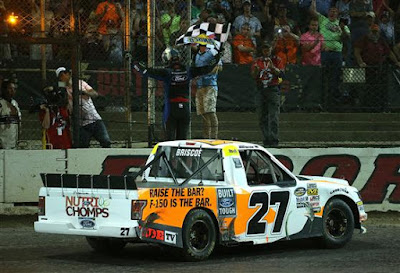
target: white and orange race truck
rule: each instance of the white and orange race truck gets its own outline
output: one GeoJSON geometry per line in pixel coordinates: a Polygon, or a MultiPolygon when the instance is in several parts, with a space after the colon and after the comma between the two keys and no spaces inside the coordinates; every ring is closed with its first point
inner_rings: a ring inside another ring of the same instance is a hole
{"type": "Polygon", "coordinates": [[[78,235],[85,236],[91,247],[98,251],[119,251],[129,242],[142,242],[157,243],[173,247],[187,260],[205,260],[213,251],[216,245],[234,245],[242,243],[263,244],[284,240],[317,237],[323,246],[330,248],[341,247],[351,240],[355,228],[365,232],[362,223],[367,217],[359,192],[345,180],[323,177],[295,176],[269,152],[260,145],[233,141],[184,140],[178,141],[161,142],[154,147],[144,167],[137,173],[125,176],[42,174],[43,185],[39,195],[39,215],[34,227],[36,232],[78,235]]]}

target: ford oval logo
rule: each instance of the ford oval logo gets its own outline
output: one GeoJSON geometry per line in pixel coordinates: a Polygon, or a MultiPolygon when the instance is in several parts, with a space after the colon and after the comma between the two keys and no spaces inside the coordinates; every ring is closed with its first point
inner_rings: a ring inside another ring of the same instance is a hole
{"type": "Polygon", "coordinates": [[[189,78],[185,75],[175,75],[177,76],[173,76],[172,81],[178,82],[182,82],[187,80],[189,78]]]}
{"type": "Polygon", "coordinates": [[[233,206],[234,203],[232,199],[228,198],[223,198],[220,202],[220,206],[224,208],[228,208],[233,206]]]}
{"type": "Polygon", "coordinates": [[[95,222],[93,220],[85,219],[86,220],[82,220],[80,223],[83,228],[93,228],[95,226],[95,222]]]}

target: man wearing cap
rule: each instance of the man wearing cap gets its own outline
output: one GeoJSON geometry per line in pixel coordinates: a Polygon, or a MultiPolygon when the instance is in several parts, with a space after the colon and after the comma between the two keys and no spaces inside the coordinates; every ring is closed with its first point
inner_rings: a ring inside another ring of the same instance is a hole
{"type": "Polygon", "coordinates": [[[395,65],[399,67],[400,63],[395,56],[388,45],[381,36],[379,26],[374,23],[370,28],[369,33],[358,40],[354,45],[354,53],[355,59],[358,65],[363,68],[366,68],[366,74],[365,76],[367,85],[362,94],[360,94],[362,106],[366,106],[371,110],[380,111],[384,110],[388,102],[387,92],[388,72],[387,70],[388,66],[387,59],[389,58],[395,65]]]}
{"type": "Polygon", "coordinates": [[[233,28],[236,33],[240,32],[241,27],[244,23],[248,23],[250,27],[250,35],[252,39],[254,44],[256,44],[256,39],[260,38],[262,26],[261,23],[258,18],[254,16],[251,12],[251,1],[249,0],[243,0],[242,3],[243,10],[243,14],[240,15],[236,17],[233,23],[233,28]]]}
{"type": "MultiPolygon", "coordinates": [[[[79,105],[81,112],[79,134],[79,145],[74,145],[78,148],[88,148],[92,137],[100,142],[101,147],[106,148],[111,148],[111,141],[104,123],[101,117],[98,113],[91,98],[96,98],[98,94],[89,84],[82,80],[79,80],[78,84],[80,93],[79,98],[79,105]]],[[[73,95],[71,73],[64,67],[59,67],[56,71],[56,75],[60,84],[65,86],[68,93],[69,109],[72,113],[72,93],[73,95]]]]}
{"type": "Polygon", "coordinates": [[[270,44],[265,43],[262,45],[261,52],[262,56],[255,60],[252,66],[252,74],[257,84],[256,107],[259,119],[259,123],[263,136],[263,145],[269,147],[279,145],[279,124],[280,102],[281,99],[280,94],[280,85],[282,81],[282,77],[284,66],[280,58],[272,55],[272,48],[270,44]]]}
{"type": "MultiPolygon", "coordinates": [[[[217,65],[210,74],[199,76],[196,82],[197,86],[196,97],[196,110],[197,114],[202,116],[203,125],[203,129],[202,131],[204,139],[218,139],[218,119],[216,113],[216,108],[218,92],[218,83],[217,85],[218,72],[222,70],[222,63],[221,59],[217,65]]],[[[207,49],[206,45],[200,43],[198,52],[195,57],[195,67],[202,67],[210,65],[210,64],[218,53],[215,49],[207,49]]]]}

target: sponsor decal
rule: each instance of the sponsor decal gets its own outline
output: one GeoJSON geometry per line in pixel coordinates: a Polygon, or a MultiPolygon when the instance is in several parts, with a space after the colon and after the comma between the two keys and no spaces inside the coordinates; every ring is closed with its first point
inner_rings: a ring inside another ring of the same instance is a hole
{"type": "Polygon", "coordinates": [[[95,218],[79,217],[78,219],[79,223],[83,229],[94,229],[95,225],[96,225],[95,220],[95,218]]]}
{"type": "Polygon", "coordinates": [[[205,197],[205,191],[204,187],[194,187],[192,188],[155,188],[149,190],[149,195],[150,199],[148,203],[151,209],[157,208],[180,207],[212,207],[212,205],[209,197],[205,197]]]}
{"type": "Polygon", "coordinates": [[[98,197],[66,196],[66,201],[65,210],[67,215],[70,216],[86,217],[90,218],[95,217],[95,218],[100,217],[106,218],[110,216],[109,215],[108,207],[112,201],[109,199],[100,198],[98,197]]]}
{"type": "Polygon", "coordinates": [[[202,150],[200,149],[188,149],[178,148],[176,152],[176,156],[179,157],[199,157],[201,156],[202,150]]]}
{"type": "Polygon", "coordinates": [[[217,191],[217,202],[218,216],[221,217],[236,217],[236,198],[235,193],[233,188],[218,188],[217,191]]]}
{"type": "Polygon", "coordinates": [[[142,230],[142,238],[153,239],[151,240],[162,241],[171,244],[176,244],[177,242],[177,233],[165,230],[155,229],[157,228],[144,227],[142,230]]]}
{"type": "Polygon", "coordinates": [[[296,188],[294,192],[294,195],[297,196],[302,196],[306,193],[306,189],[303,187],[298,187],[300,188],[296,188]]]}
{"type": "Polygon", "coordinates": [[[307,195],[311,196],[314,195],[318,195],[318,189],[316,188],[308,188],[307,191],[307,195]]]}
{"type": "MultiPolygon", "coordinates": [[[[302,208],[306,207],[306,204],[304,203],[308,202],[308,196],[304,196],[300,197],[296,197],[296,207],[298,208],[302,208]]],[[[303,187],[304,191],[306,190],[303,187]]]]}
{"type": "Polygon", "coordinates": [[[305,202],[299,202],[301,203],[296,203],[296,207],[298,208],[302,208],[306,207],[306,206],[305,202]]]}
{"type": "Polygon", "coordinates": [[[165,231],[165,242],[168,243],[176,245],[177,239],[177,233],[169,231],[165,231]]]}
{"type": "Polygon", "coordinates": [[[310,196],[309,199],[310,202],[315,201],[320,201],[320,196],[318,195],[312,195],[314,196],[310,196]]]}
{"type": "Polygon", "coordinates": [[[239,152],[237,148],[236,147],[232,145],[228,145],[223,148],[223,152],[224,156],[239,156],[239,152]]]}
{"type": "Polygon", "coordinates": [[[321,207],[313,207],[313,212],[318,213],[322,212],[321,211],[321,207]]]}
{"type": "Polygon", "coordinates": [[[329,193],[332,194],[342,192],[346,193],[347,195],[349,192],[347,188],[338,188],[336,189],[335,189],[329,193]]]}
{"type": "Polygon", "coordinates": [[[177,82],[183,82],[187,80],[189,78],[185,75],[176,75],[172,77],[172,81],[177,82]]]}
{"type": "Polygon", "coordinates": [[[310,202],[311,207],[316,208],[314,207],[319,207],[320,206],[320,202],[310,202]]]}
{"type": "Polygon", "coordinates": [[[358,210],[360,211],[364,211],[364,208],[363,203],[364,202],[361,201],[357,202],[358,210]]]}
{"type": "Polygon", "coordinates": [[[151,239],[159,241],[164,241],[165,237],[165,234],[163,230],[161,230],[153,228],[148,227],[144,227],[142,230],[142,237],[144,238],[151,239]]]}
{"type": "Polygon", "coordinates": [[[308,183],[307,186],[307,195],[318,195],[318,191],[317,184],[313,183],[308,183]]]}
{"type": "Polygon", "coordinates": [[[304,196],[300,197],[296,197],[296,202],[307,202],[308,200],[308,196],[304,196]]]}
{"type": "Polygon", "coordinates": [[[234,162],[235,168],[242,168],[242,166],[241,162],[239,158],[232,158],[233,162],[234,162]]]}

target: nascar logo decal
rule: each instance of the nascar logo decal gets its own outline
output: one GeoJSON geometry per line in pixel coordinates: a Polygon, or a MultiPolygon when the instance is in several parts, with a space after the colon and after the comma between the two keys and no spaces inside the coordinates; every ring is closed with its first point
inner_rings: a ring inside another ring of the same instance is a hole
{"type": "Polygon", "coordinates": [[[300,188],[296,188],[294,192],[294,195],[298,197],[302,196],[306,193],[306,189],[303,187],[298,187],[300,188]]]}

